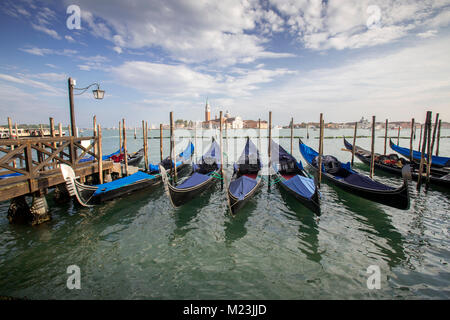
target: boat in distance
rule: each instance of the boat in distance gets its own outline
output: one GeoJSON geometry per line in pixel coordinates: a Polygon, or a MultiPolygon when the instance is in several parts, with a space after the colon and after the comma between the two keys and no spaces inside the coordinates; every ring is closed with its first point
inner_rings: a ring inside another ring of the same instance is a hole
{"type": "MultiPolygon", "coordinates": [[[[359,173],[352,169],[350,163],[343,164],[332,155],[322,156],[322,176],[340,188],[346,191],[366,199],[392,207],[405,210],[409,208],[410,202],[408,188],[408,181],[410,178],[410,169],[408,165],[403,168],[403,184],[400,188],[395,188],[376,181],[364,175],[359,173]]],[[[316,172],[318,171],[318,158],[319,154],[314,150],[303,143],[300,138],[299,144],[300,151],[303,157],[310,167],[316,172]]]]}
{"type": "MultiPolygon", "coordinates": [[[[450,168],[450,159],[449,157],[445,157],[432,155],[431,164],[432,167],[444,168],[445,167],[450,168]]],[[[390,139],[389,143],[392,150],[408,158],[410,157],[410,149],[408,148],[401,147],[397,145],[392,142],[392,139],[390,139]]],[[[421,152],[414,150],[413,151],[413,160],[419,162],[420,162],[421,156],[421,152]]],[[[425,160],[427,159],[428,155],[426,152],[424,155],[425,160]]]]}
{"type": "MultiPolygon", "coordinates": [[[[418,180],[419,172],[419,166],[416,162],[411,163],[409,160],[400,157],[396,154],[383,155],[375,153],[374,166],[378,169],[398,176],[402,176],[402,168],[407,165],[410,165],[412,179],[416,181],[418,180]]],[[[450,187],[450,171],[432,167],[430,171],[430,182],[433,184],[448,187],[450,187]]],[[[371,152],[364,149],[358,146],[355,146],[355,156],[364,163],[370,166],[371,156],[371,152]]],[[[344,137],[344,144],[347,150],[352,151],[353,146],[344,137]]]]}

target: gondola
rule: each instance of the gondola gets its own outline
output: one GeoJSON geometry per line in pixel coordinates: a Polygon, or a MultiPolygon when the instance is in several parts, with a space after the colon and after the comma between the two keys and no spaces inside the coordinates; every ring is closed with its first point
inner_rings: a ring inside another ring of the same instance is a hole
{"type": "MultiPolygon", "coordinates": [[[[366,199],[396,208],[405,210],[409,208],[410,203],[408,189],[408,181],[410,177],[410,169],[408,165],[403,168],[403,185],[398,188],[394,188],[376,181],[353,170],[349,162],[346,164],[341,163],[334,156],[327,155],[322,157],[322,175],[337,186],[344,190],[366,199]]],[[[317,166],[318,154],[316,151],[309,147],[299,140],[299,146],[301,154],[310,167],[317,172],[318,168],[317,166]]]]}
{"type": "MultiPolygon", "coordinates": [[[[431,165],[433,167],[441,168],[448,167],[450,168],[450,157],[434,156],[432,154],[432,158],[431,165]]],[[[410,149],[408,148],[401,147],[397,145],[392,142],[392,139],[390,139],[390,145],[391,149],[404,156],[408,158],[410,157],[410,149]]],[[[421,156],[421,152],[413,150],[413,160],[416,161],[420,163],[421,156]]],[[[426,162],[427,156],[426,152],[424,156],[426,162]]]]}
{"type": "Polygon", "coordinates": [[[126,177],[120,178],[110,182],[98,185],[86,185],[77,181],[73,168],[65,164],[60,164],[60,169],[66,182],[66,186],[70,196],[75,196],[79,203],[84,206],[90,207],[96,204],[132,193],[155,185],[160,182],[159,175],[153,175],[140,171],[126,177]]]}
{"type": "Polygon", "coordinates": [[[274,181],[283,189],[285,190],[308,208],[318,215],[320,215],[320,201],[319,203],[320,196],[317,186],[314,181],[304,169],[301,161],[298,161],[283,148],[272,140],[271,143],[271,163],[273,170],[274,181]]]}
{"type": "MultiPolygon", "coordinates": [[[[191,159],[194,151],[194,145],[190,140],[187,146],[184,151],[177,156],[175,164],[177,169],[177,174],[182,174],[186,173],[186,172],[189,167],[191,163],[191,159]]],[[[150,174],[156,174],[160,173],[160,164],[167,172],[171,172],[174,164],[169,155],[158,164],[149,164],[149,170],[150,174]]]]}
{"type": "Polygon", "coordinates": [[[192,171],[190,176],[178,185],[174,185],[169,182],[167,178],[166,171],[162,165],[160,168],[162,178],[166,190],[173,205],[176,207],[180,206],[191,200],[206,190],[213,186],[216,181],[221,178],[221,150],[219,145],[213,138],[211,145],[207,152],[202,156],[199,162],[193,165],[192,171]]]}
{"type": "MultiPolygon", "coordinates": [[[[127,161],[128,165],[133,166],[139,166],[139,165],[142,160],[144,156],[144,148],[142,148],[137,151],[131,154],[128,154],[128,157],[127,161]]],[[[124,153],[119,153],[113,156],[112,155],[111,160],[117,163],[119,162],[123,165],[125,163],[124,158],[124,153]]]]}
{"type": "Polygon", "coordinates": [[[237,213],[244,205],[256,192],[262,184],[261,173],[262,165],[258,149],[248,137],[243,152],[238,160],[234,165],[234,172],[227,191],[231,209],[233,215],[237,213]]]}
{"type": "MultiPolygon", "coordinates": [[[[121,154],[120,151],[121,151],[120,149],[112,153],[107,155],[103,155],[102,157],[103,161],[109,160],[114,158],[115,157],[119,156],[121,154]]],[[[93,161],[95,159],[94,156],[89,156],[91,157],[85,157],[79,160],[80,163],[84,162],[93,161]]]]}
{"type": "MultiPolygon", "coordinates": [[[[402,168],[406,165],[410,165],[412,179],[416,181],[418,180],[419,172],[419,168],[418,164],[414,162],[412,164],[409,160],[400,157],[396,154],[382,155],[375,153],[374,166],[378,169],[398,176],[402,176],[402,168]]],[[[431,168],[430,173],[430,183],[447,187],[450,187],[450,171],[437,168],[431,168]]],[[[355,156],[364,163],[370,166],[371,154],[372,153],[358,146],[355,146],[355,156]]],[[[350,143],[344,138],[344,144],[347,150],[352,151],[352,144],[350,143]]]]}

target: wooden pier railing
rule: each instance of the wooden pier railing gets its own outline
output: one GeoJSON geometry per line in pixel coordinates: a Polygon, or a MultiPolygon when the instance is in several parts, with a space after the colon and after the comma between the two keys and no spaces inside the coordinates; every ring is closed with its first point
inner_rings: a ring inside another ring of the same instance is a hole
{"type": "Polygon", "coordinates": [[[101,142],[101,135],[90,137],[42,137],[18,139],[4,139],[0,140],[0,202],[14,197],[32,192],[64,182],[59,170],[59,164],[64,163],[73,167],[76,173],[82,176],[102,172],[110,167],[98,161],[102,158],[101,149],[97,147],[101,142]],[[82,141],[90,141],[89,146],[85,147],[82,145],[82,141]],[[14,188],[13,185],[21,185],[21,188],[14,188]]]}

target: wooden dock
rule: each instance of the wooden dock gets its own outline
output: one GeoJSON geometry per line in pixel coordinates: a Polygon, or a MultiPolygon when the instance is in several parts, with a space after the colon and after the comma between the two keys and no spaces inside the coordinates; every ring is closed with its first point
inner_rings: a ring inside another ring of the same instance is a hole
{"type": "Polygon", "coordinates": [[[82,181],[89,179],[102,182],[104,177],[108,181],[112,172],[117,170],[112,161],[98,161],[102,158],[101,143],[101,133],[91,137],[41,137],[10,139],[0,139],[0,168],[4,169],[0,173],[0,201],[12,200],[8,213],[8,219],[12,222],[26,220],[32,224],[37,224],[50,219],[45,198],[49,188],[58,188],[61,194],[65,192],[64,180],[59,168],[60,162],[71,166],[82,181]],[[31,208],[25,200],[25,196],[33,196],[31,208]],[[81,141],[90,141],[89,146],[84,148],[81,141]]]}

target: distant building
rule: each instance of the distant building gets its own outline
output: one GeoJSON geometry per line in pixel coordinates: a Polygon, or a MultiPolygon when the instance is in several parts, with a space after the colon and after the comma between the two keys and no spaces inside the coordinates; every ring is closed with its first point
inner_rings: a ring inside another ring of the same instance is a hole
{"type": "MultiPolygon", "coordinates": [[[[257,129],[259,125],[259,122],[255,120],[244,120],[243,128],[257,129]]],[[[268,127],[268,125],[267,121],[263,120],[261,122],[261,129],[267,129],[268,127]]]]}
{"type": "Polygon", "coordinates": [[[211,116],[211,110],[208,102],[208,98],[206,101],[205,110],[205,122],[207,122],[211,120],[210,114],[211,116]]]}

